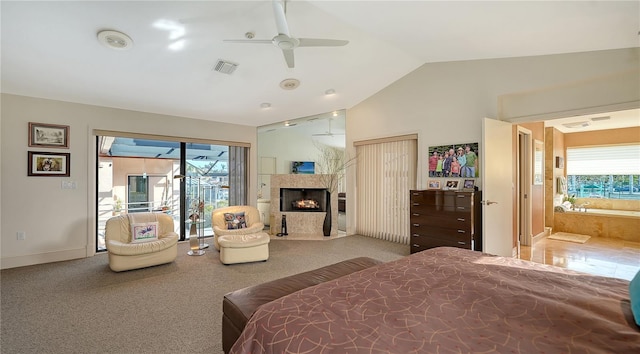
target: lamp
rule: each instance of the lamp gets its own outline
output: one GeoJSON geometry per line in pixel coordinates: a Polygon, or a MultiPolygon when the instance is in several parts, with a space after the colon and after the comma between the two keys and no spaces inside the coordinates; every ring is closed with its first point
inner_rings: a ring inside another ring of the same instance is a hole
{"type": "MultiPolygon", "coordinates": [[[[187,254],[191,256],[199,256],[205,254],[204,248],[208,247],[208,245],[204,244],[204,220],[200,221],[200,211],[204,206],[204,202],[200,202],[199,194],[196,200],[195,206],[191,205],[188,214],[189,214],[188,218],[191,224],[190,225],[189,233],[190,249],[187,254]],[[200,225],[199,229],[196,225],[200,225]],[[198,231],[202,234],[200,236],[198,231]]],[[[186,176],[179,174],[174,176],[174,179],[178,179],[183,180],[185,177],[192,178],[191,176],[186,176]]],[[[198,177],[198,194],[200,189],[200,180],[198,177]]]]}

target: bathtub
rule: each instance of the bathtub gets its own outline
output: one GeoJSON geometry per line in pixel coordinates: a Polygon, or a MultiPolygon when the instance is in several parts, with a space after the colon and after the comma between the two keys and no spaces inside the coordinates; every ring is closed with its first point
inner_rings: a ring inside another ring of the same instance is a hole
{"type": "Polygon", "coordinates": [[[630,210],[620,210],[589,208],[587,206],[586,211],[578,209],[554,213],[554,232],[565,232],[589,235],[593,237],[609,238],[614,239],[640,243],[640,211],[630,210]]]}

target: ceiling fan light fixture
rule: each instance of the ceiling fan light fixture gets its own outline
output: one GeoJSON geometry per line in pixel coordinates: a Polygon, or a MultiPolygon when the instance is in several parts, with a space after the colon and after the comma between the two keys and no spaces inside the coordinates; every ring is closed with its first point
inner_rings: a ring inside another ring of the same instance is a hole
{"type": "Polygon", "coordinates": [[[127,35],[123,33],[118,31],[108,30],[102,30],[97,33],[97,37],[99,42],[108,48],[116,50],[126,50],[130,49],[133,45],[133,40],[127,35]]]}
{"type": "Polygon", "coordinates": [[[325,91],[325,95],[329,96],[332,95],[333,95],[337,92],[333,89],[328,89],[325,91]]]}
{"type": "Polygon", "coordinates": [[[271,104],[267,102],[263,102],[265,103],[261,103],[260,106],[262,109],[266,109],[271,107],[271,104]]]}

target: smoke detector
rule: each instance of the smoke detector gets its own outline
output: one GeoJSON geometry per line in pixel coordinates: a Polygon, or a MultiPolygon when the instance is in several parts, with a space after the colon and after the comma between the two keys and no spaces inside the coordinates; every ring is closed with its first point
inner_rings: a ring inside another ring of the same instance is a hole
{"type": "Polygon", "coordinates": [[[118,31],[108,30],[104,30],[97,33],[98,41],[107,47],[111,49],[118,50],[126,50],[130,49],[133,45],[133,40],[127,35],[123,33],[118,31]]]}
{"type": "Polygon", "coordinates": [[[280,82],[280,87],[285,90],[293,90],[299,87],[300,83],[300,81],[296,79],[290,78],[288,79],[286,79],[280,82]]]}

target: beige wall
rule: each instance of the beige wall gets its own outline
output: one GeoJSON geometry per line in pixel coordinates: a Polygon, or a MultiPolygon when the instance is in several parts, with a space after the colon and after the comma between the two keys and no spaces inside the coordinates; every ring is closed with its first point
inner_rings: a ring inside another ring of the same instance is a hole
{"type": "Polygon", "coordinates": [[[595,146],[602,145],[640,143],[640,127],[635,127],[633,128],[615,129],[595,131],[572,133],[568,133],[564,134],[565,147],[595,146]]]}
{"type": "MultiPolygon", "coordinates": [[[[640,48],[530,57],[437,63],[426,64],[347,111],[347,152],[355,156],[354,141],[415,133],[419,136],[417,188],[425,188],[427,176],[427,146],[482,140],[482,121],[484,117],[499,118],[499,104],[505,96],[517,93],[527,107],[532,100],[526,100],[528,91],[533,94],[544,88],[590,85],[601,84],[608,87],[609,83],[594,79],[606,77],[625,77],[621,73],[637,72],[640,67],[638,56],[640,48]]],[[[347,201],[348,233],[353,232],[355,223],[355,171],[347,171],[347,201]]],[[[584,90],[581,97],[564,97],[561,109],[566,110],[585,108],[584,102],[590,102],[589,92],[600,92],[600,90],[584,90]]],[[[535,111],[528,109],[526,114],[546,115],[559,107],[556,100],[545,101],[537,94],[535,111]]],[[[619,95],[607,95],[605,102],[599,97],[592,100],[603,105],[614,104],[627,100],[630,92],[624,91],[619,95]]],[[[485,238],[501,238],[493,244],[503,242],[513,242],[514,235],[484,235],[485,238]]],[[[630,91],[637,90],[636,86],[631,85],[630,91]]],[[[510,100],[510,107],[514,107],[514,100],[510,100]]]]}
{"type": "Polygon", "coordinates": [[[1,189],[1,234],[0,268],[4,268],[91,256],[95,249],[95,213],[96,179],[95,138],[91,133],[95,129],[240,142],[251,144],[250,154],[249,201],[256,202],[256,127],[207,121],[64,102],[12,95],[1,94],[1,139],[0,143],[2,154],[1,189]],[[27,150],[70,152],[71,177],[27,177],[27,150]],[[33,148],[28,147],[28,122],[70,125],[70,148],[65,150],[33,148]],[[77,189],[61,189],[62,181],[76,182],[77,189]],[[17,240],[16,234],[19,230],[26,233],[26,240],[17,240]]]}

